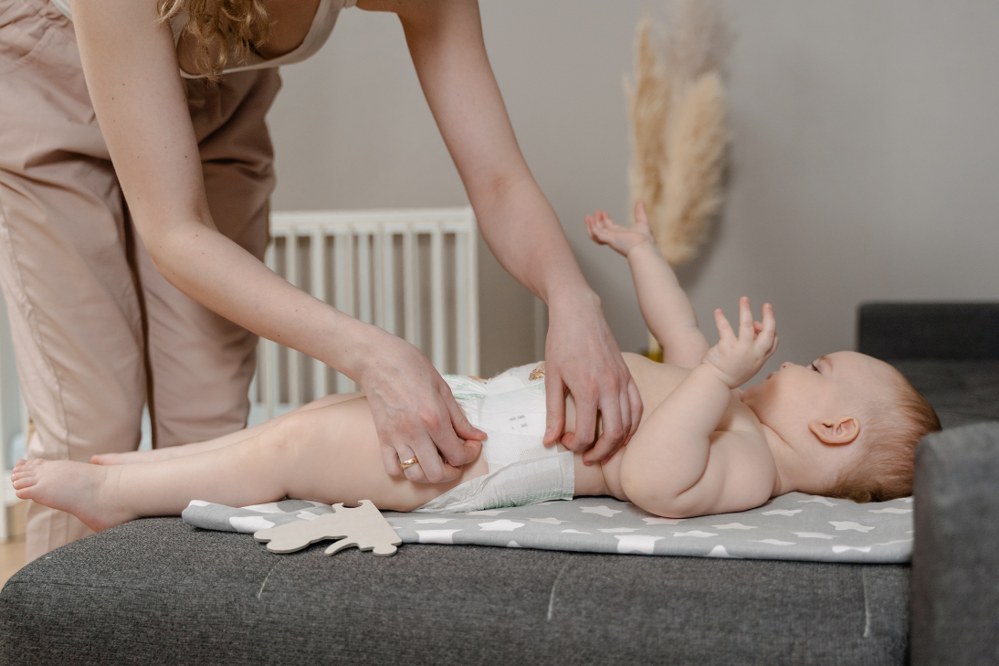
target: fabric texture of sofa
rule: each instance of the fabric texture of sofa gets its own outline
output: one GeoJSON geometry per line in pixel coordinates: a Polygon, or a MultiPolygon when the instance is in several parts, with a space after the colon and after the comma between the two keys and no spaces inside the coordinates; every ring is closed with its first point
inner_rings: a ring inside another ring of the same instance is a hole
{"type": "Polygon", "coordinates": [[[946,429],[923,440],[918,450],[915,498],[915,542],[912,566],[595,554],[474,546],[407,545],[387,559],[349,550],[328,558],[319,544],[294,555],[274,556],[241,534],[195,530],[174,518],[137,520],[65,547],[23,568],[0,593],[0,664],[95,663],[521,663],[874,664],[999,663],[999,587],[993,582],[999,561],[999,494],[993,489],[999,465],[999,304],[867,304],[860,308],[860,347],[896,363],[937,406],[946,429]],[[929,343],[911,345],[913,325],[929,343]],[[976,322],[974,335],[960,323],[976,322]]]}

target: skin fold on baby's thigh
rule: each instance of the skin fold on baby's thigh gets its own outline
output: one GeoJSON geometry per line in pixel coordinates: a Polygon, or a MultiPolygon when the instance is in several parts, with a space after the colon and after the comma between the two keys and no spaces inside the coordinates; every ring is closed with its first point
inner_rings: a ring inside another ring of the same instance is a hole
{"type": "Polygon", "coordinates": [[[287,468],[288,494],[293,497],[331,503],[357,504],[361,499],[370,499],[379,509],[406,511],[415,509],[464,481],[486,473],[486,464],[482,458],[465,467],[458,480],[443,484],[416,484],[405,478],[390,478],[384,467],[376,430],[367,399],[359,397],[299,412],[285,424],[281,439],[285,440],[288,455],[293,458],[287,468]]]}

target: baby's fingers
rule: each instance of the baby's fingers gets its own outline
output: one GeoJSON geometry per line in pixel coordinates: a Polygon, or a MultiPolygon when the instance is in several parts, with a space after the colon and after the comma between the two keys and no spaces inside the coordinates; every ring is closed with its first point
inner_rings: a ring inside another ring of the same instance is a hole
{"type": "Polygon", "coordinates": [[[776,331],[776,321],[773,308],[770,303],[763,304],[763,321],[760,323],[756,339],[758,347],[769,355],[776,349],[777,338],[776,331]]]}
{"type": "Polygon", "coordinates": [[[585,216],[585,222],[591,239],[604,244],[608,243],[615,228],[616,224],[607,216],[605,212],[598,210],[592,215],[585,216]]]}
{"type": "Polygon", "coordinates": [[[754,319],[749,298],[743,295],[739,302],[739,334],[740,338],[745,338],[752,340],[755,332],[754,325],[754,319]]]}
{"type": "Polygon", "coordinates": [[[599,243],[604,242],[602,235],[602,229],[598,227],[596,219],[591,215],[587,215],[584,219],[588,234],[592,240],[599,243]]]}
{"type": "Polygon", "coordinates": [[[735,338],[735,334],[722,309],[717,307],[714,312],[714,316],[717,329],[722,340],[729,340],[735,338]]]}

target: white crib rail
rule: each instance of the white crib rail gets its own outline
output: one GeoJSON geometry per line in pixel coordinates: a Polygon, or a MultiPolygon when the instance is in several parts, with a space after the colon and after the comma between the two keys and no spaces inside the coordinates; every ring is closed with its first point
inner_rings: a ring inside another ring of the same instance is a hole
{"type": "MultiPolygon", "coordinates": [[[[289,281],[345,313],[398,335],[424,351],[440,372],[479,373],[477,259],[476,221],[470,207],[425,209],[345,211],[275,212],[271,222],[272,241],[265,259],[266,264],[289,281]]],[[[258,369],[251,395],[255,403],[255,421],[329,393],[356,390],[353,381],[319,362],[269,341],[262,341],[258,354],[258,369]]]]}

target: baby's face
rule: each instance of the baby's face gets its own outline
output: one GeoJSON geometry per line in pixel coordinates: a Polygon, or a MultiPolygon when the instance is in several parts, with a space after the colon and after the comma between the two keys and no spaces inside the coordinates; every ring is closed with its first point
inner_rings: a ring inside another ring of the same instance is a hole
{"type": "Polygon", "coordinates": [[[844,351],[825,355],[806,365],[786,363],[760,383],[744,390],[742,396],[744,403],[751,407],[761,421],[781,434],[803,433],[812,419],[833,419],[845,416],[859,417],[865,405],[892,388],[895,370],[886,363],[857,352],[844,351]]]}

